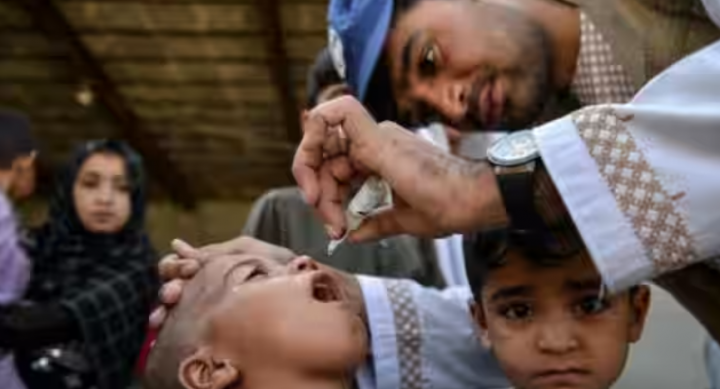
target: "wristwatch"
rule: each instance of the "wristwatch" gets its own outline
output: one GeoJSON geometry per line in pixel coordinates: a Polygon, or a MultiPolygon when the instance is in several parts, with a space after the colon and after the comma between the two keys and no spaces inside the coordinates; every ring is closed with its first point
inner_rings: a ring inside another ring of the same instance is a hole
{"type": "Polygon", "coordinates": [[[518,233],[534,231],[542,228],[542,220],[537,212],[534,199],[534,172],[540,160],[539,150],[531,130],[523,130],[508,134],[494,142],[487,150],[487,157],[494,170],[500,191],[510,222],[509,228],[518,233]]]}

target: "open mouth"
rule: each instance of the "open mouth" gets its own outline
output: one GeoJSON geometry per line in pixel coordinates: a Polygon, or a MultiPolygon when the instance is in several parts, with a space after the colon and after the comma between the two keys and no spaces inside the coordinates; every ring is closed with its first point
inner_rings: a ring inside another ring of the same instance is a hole
{"type": "Polygon", "coordinates": [[[319,302],[327,303],[343,301],[342,295],[338,286],[334,279],[328,274],[323,272],[319,272],[312,278],[312,297],[319,302]]]}

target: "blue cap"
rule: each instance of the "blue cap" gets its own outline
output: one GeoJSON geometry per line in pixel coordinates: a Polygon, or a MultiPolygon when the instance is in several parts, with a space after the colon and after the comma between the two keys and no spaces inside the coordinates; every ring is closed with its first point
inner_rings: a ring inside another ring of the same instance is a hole
{"type": "Polygon", "coordinates": [[[363,100],[366,94],[368,85],[383,48],[390,26],[393,9],[393,0],[331,0],[328,11],[329,33],[328,47],[336,69],[338,73],[348,84],[359,99],[363,100]]]}

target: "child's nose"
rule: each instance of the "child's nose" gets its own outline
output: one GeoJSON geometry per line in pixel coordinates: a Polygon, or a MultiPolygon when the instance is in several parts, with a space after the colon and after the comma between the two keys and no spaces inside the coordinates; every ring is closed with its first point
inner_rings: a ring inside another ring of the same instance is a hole
{"type": "Polygon", "coordinates": [[[578,340],[570,326],[560,325],[556,323],[548,323],[538,330],[537,347],[543,352],[553,354],[564,354],[572,351],[578,348],[579,344],[578,340]]]}
{"type": "Polygon", "coordinates": [[[307,256],[299,256],[294,259],[288,264],[288,268],[291,274],[299,273],[309,271],[314,271],[319,269],[318,264],[314,260],[307,256]]]}

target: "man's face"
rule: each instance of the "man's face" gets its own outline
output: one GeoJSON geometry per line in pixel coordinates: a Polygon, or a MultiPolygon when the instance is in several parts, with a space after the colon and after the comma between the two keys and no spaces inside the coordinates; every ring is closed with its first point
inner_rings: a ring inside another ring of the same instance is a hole
{"type": "Polygon", "coordinates": [[[352,370],[361,364],[367,354],[367,330],[360,314],[355,311],[335,274],[322,270],[309,259],[299,258],[284,266],[267,257],[247,254],[230,257],[226,260],[213,260],[203,270],[201,283],[222,286],[220,302],[212,309],[208,320],[211,346],[221,355],[231,355],[241,361],[245,375],[250,379],[254,369],[271,368],[288,368],[295,371],[319,373],[338,373],[352,370]]]}
{"type": "Polygon", "coordinates": [[[482,292],[482,303],[474,307],[474,315],[483,332],[483,340],[494,352],[511,382],[517,387],[523,389],[573,388],[592,389],[606,389],[612,386],[624,368],[629,344],[639,340],[649,302],[649,290],[643,286],[633,292],[600,298],[600,279],[591,261],[585,254],[560,265],[551,267],[532,264],[516,253],[509,253],[506,264],[491,271],[482,292]]]}
{"type": "Polygon", "coordinates": [[[547,45],[544,32],[536,23],[517,11],[502,5],[488,2],[453,1],[427,1],[422,2],[398,17],[388,39],[386,47],[394,90],[401,111],[415,119],[423,119],[426,115],[439,114],[446,121],[462,129],[516,129],[526,127],[539,116],[550,91],[550,51],[547,45]]]}

